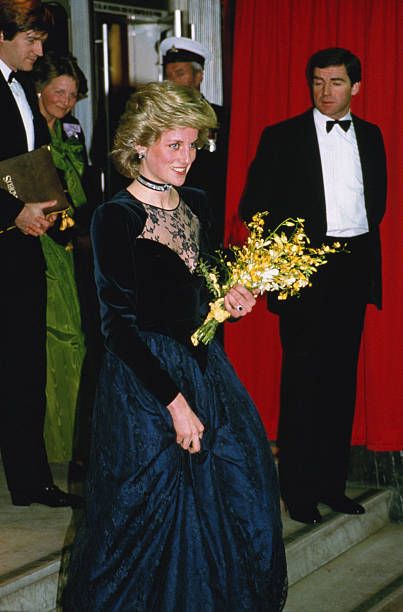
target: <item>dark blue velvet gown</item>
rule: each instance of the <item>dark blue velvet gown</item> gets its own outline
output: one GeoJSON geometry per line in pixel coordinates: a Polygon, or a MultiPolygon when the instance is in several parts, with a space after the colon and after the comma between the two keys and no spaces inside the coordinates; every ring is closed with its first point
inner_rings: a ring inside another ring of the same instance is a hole
{"type": "MultiPolygon", "coordinates": [[[[150,214],[125,190],[96,211],[92,227],[96,277],[101,306],[101,316],[107,351],[100,378],[94,414],[91,460],[89,467],[86,516],[74,543],[64,601],[64,611],[132,612],[276,612],[282,609],[286,595],[286,571],[276,472],[266,434],[252,402],[217,341],[206,347],[192,347],[189,336],[205,317],[209,299],[201,278],[192,272],[178,254],[160,242],[139,237],[150,214]],[[180,390],[205,426],[201,453],[191,455],[178,445],[167,405],[180,390]]],[[[200,224],[202,250],[205,202],[202,191],[182,188],[179,193],[200,224]]]]}

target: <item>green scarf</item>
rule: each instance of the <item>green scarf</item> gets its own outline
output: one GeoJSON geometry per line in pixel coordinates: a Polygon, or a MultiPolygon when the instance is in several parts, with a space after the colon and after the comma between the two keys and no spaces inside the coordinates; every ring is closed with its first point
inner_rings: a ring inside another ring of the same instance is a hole
{"type": "Polygon", "coordinates": [[[81,181],[81,177],[84,171],[84,149],[83,144],[73,137],[63,140],[61,122],[56,119],[54,129],[51,133],[51,152],[53,161],[56,167],[63,172],[68,191],[74,207],[78,207],[86,203],[87,199],[81,181]]]}

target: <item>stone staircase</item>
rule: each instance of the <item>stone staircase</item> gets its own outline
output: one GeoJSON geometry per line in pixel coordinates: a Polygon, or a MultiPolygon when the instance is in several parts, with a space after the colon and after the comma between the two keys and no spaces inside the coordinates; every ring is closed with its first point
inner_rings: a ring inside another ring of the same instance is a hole
{"type": "MultiPolygon", "coordinates": [[[[362,516],[347,516],[333,513],[324,506],[319,508],[324,520],[319,527],[311,527],[293,521],[284,514],[284,533],[287,555],[290,588],[287,602],[284,612],[403,612],[403,525],[389,522],[390,491],[357,489],[348,491],[349,495],[364,505],[368,511],[362,516]]],[[[60,548],[35,560],[30,560],[24,564],[19,558],[18,565],[0,577],[0,612],[52,612],[56,610],[56,600],[59,578],[61,553],[60,548]]],[[[67,530],[72,517],[66,514],[59,527],[60,533],[67,530]]],[[[37,511],[46,512],[43,508],[38,507],[37,511]]]]}
{"type": "Polygon", "coordinates": [[[52,612],[56,610],[56,601],[60,567],[60,551],[48,557],[40,559],[36,562],[22,567],[8,576],[0,577],[0,612],[6,612],[28,611],[35,612],[52,612]]]}
{"type": "Polygon", "coordinates": [[[289,579],[289,595],[284,612],[403,612],[403,525],[389,522],[389,509],[392,491],[368,490],[355,490],[347,492],[366,508],[366,515],[352,516],[333,513],[323,505],[319,507],[324,520],[319,527],[305,526],[286,517],[284,521],[284,527],[289,579]]]}

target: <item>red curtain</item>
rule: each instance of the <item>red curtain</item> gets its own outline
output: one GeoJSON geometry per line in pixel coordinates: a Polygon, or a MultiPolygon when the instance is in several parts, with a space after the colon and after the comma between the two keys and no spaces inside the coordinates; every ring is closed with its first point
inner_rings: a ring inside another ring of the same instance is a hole
{"type": "MultiPolygon", "coordinates": [[[[352,444],[366,445],[371,450],[403,450],[403,375],[401,355],[402,347],[403,252],[402,183],[399,173],[402,169],[402,76],[403,0],[236,0],[232,84],[231,123],[226,218],[227,240],[233,243],[240,242],[246,233],[237,216],[237,208],[249,165],[254,156],[263,127],[300,113],[311,105],[304,74],[307,58],[318,49],[334,46],[346,47],[361,58],[363,69],[363,80],[360,94],[353,101],[353,112],[365,119],[378,124],[382,130],[387,151],[389,175],[387,213],[381,227],[383,250],[384,306],[380,312],[372,306],[368,307],[359,367],[357,407],[352,444]]],[[[252,314],[239,323],[226,325],[226,349],[239,374],[255,401],[271,438],[276,439],[279,404],[279,380],[281,355],[276,316],[268,313],[263,298],[252,314]]]]}

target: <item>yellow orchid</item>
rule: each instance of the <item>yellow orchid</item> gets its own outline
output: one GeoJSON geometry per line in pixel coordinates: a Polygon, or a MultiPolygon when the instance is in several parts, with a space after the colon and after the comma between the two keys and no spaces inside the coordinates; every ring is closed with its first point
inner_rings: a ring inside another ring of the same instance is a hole
{"type": "Polygon", "coordinates": [[[316,248],[309,247],[310,242],[304,230],[304,218],[287,218],[266,236],[263,235],[265,227],[265,217],[269,212],[261,212],[255,214],[248,225],[249,235],[243,247],[233,246],[229,248],[230,257],[222,251],[216,251],[216,259],[221,265],[221,275],[216,266],[212,267],[204,260],[199,261],[198,272],[205,278],[207,286],[217,299],[209,304],[210,310],[204,322],[192,335],[191,340],[196,347],[200,341],[207,345],[213,338],[218,325],[230,317],[224,306],[224,296],[231,287],[240,283],[255,294],[262,294],[269,291],[277,291],[279,301],[298,295],[301,289],[311,285],[310,276],[316,272],[318,267],[327,263],[326,255],[340,251],[344,247],[338,242],[316,248]],[[294,228],[289,237],[281,228],[294,228]],[[221,285],[218,279],[223,275],[225,280],[221,285]]]}

